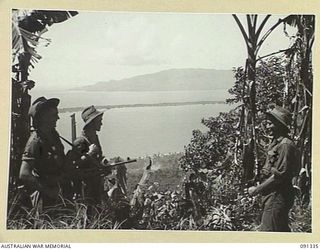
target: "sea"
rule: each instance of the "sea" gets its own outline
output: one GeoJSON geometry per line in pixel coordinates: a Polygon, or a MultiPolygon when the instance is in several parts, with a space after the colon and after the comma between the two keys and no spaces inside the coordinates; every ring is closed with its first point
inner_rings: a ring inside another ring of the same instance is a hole
{"type": "MultiPolygon", "coordinates": [[[[220,112],[227,112],[236,106],[223,103],[230,96],[227,90],[201,91],[167,91],[123,92],[67,91],[31,90],[32,99],[42,96],[49,98],[55,97],[60,99],[59,108],[66,108],[85,107],[91,105],[99,106],[116,105],[127,105],[123,108],[116,108],[106,109],[103,116],[103,123],[101,131],[98,133],[104,154],[108,158],[119,156],[123,158],[130,157],[139,157],[183,152],[185,147],[190,141],[192,137],[192,131],[198,129],[205,132],[208,129],[200,122],[204,118],[218,116],[220,112]],[[130,107],[130,105],[139,104],[178,103],[187,102],[200,102],[203,101],[218,101],[222,103],[166,106],[148,106],[130,107]]],[[[59,120],[57,124],[57,130],[62,136],[71,141],[71,116],[74,112],[61,112],[59,120]]],[[[84,124],[81,118],[81,111],[75,112],[76,122],[76,131],[78,136],[81,132],[82,128],[84,124]]],[[[66,150],[70,148],[69,144],[64,143],[66,150]]]]}

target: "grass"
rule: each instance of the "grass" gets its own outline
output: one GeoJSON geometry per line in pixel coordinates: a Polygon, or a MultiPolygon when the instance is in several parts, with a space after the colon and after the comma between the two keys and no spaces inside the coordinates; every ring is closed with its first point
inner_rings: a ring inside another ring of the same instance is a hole
{"type": "Polygon", "coordinates": [[[311,205],[306,206],[301,204],[300,200],[296,199],[295,203],[289,214],[289,218],[291,230],[294,232],[304,232],[311,233],[312,231],[312,212],[311,205]]]}
{"type": "MultiPolygon", "coordinates": [[[[11,196],[10,204],[8,212],[7,229],[64,229],[114,229],[121,228],[122,222],[115,221],[113,212],[110,208],[110,204],[107,204],[99,210],[94,211],[93,215],[89,218],[87,215],[88,207],[84,204],[80,202],[70,201],[64,200],[64,204],[62,203],[53,208],[42,213],[38,213],[34,210],[29,211],[20,206],[18,202],[20,193],[17,192],[15,195],[11,196]]],[[[181,183],[183,176],[183,171],[178,166],[179,154],[171,154],[167,155],[153,155],[153,164],[151,168],[151,175],[145,186],[148,187],[153,186],[153,191],[158,192],[165,192],[169,190],[175,190],[181,183]]],[[[127,166],[128,194],[129,198],[131,198],[134,188],[141,178],[147,161],[145,158],[139,158],[136,164],[131,164],[127,166]]]]}
{"type": "MultiPolygon", "coordinates": [[[[163,192],[175,190],[178,188],[181,188],[182,180],[183,182],[184,172],[178,167],[179,165],[178,161],[181,154],[169,154],[167,155],[154,155],[152,161],[151,174],[149,179],[145,186],[148,187],[152,186],[153,190],[159,192],[163,192]]],[[[140,180],[144,170],[144,167],[146,163],[146,159],[138,159],[137,164],[133,164],[132,163],[133,167],[127,167],[128,191],[128,196],[131,197],[133,191],[136,185],[140,180]]]]}
{"type": "MultiPolygon", "coordinates": [[[[219,204],[211,206],[205,217],[196,220],[192,215],[192,209],[184,216],[175,205],[176,200],[170,195],[177,190],[178,199],[183,200],[183,182],[185,174],[179,167],[178,160],[181,155],[173,154],[168,155],[154,155],[152,168],[150,177],[145,186],[146,194],[146,198],[150,198],[155,194],[161,194],[162,198],[152,201],[145,205],[142,216],[139,220],[134,222],[133,228],[147,230],[220,230],[224,231],[235,230],[256,231],[259,221],[259,207],[256,215],[249,218],[236,216],[234,219],[232,214],[241,212],[239,207],[231,208],[219,204]]],[[[94,208],[88,217],[88,207],[84,204],[80,202],[64,200],[64,204],[61,204],[54,208],[38,213],[34,210],[27,211],[18,204],[18,195],[13,195],[9,203],[10,204],[8,212],[7,229],[118,229],[126,227],[126,221],[118,222],[115,218],[115,214],[111,203],[106,202],[98,210],[94,208]]],[[[294,206],[289,215],[290,219],[290,225],[293,232],[311,232],[311,206],[306,207],[301,205],[301,201],[297,199],[294,206]]],[[[127,167],[128,187],[128,195],[130,199],[134,188],[142,176],[144,167],[147,163],[147,159],[139,158],[136,164],[132,164],[127,167]]]]}

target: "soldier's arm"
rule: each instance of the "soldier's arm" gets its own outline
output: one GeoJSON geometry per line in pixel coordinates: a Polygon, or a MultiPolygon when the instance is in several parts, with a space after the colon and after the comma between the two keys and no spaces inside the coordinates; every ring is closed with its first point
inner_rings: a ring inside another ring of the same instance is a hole
{"type": "Polygon", "coordinates": [[[30,161],[22,161],[22,164],[20,170],[19,177],[24,184],[25,185],[32,190],[37,190],[37,191],[45,193],[46,195],[50,197],[55,198],[58,191],[58,187],[54,188],[49,188],[45,185],[42,185],[42,184],[39,177],[35,176],[33,173],[33,166],[34,162],[30,161]]]}
{"type": "Polygon", "coordinates": [[[278,183],[278,180],[274,177],[276,176],[272,175],[266,180],[264,182],[257,186],[253,186],[248,189],[248,193],[251,195],[256,195],[270,188],[271,188],[278,183]]]}
{"type": "Polygon", "coordinates": [[[279,146],[278,151],[278,158],[271,170],[272,175],[262,183],[260,185],[253,187],[249,188],[248,191],[250,195],[256,195],[268,189],[275,187],[287,179],[292,175],[291,170],[292,172],[291,166],[292,164],[296,164],[291,160],[295,159],[295,151],[294,146],[288,143],[284,143],[279,146]]]}
{"type": "Polygon", "coordinates": [[[20,168],[19,177],[24,184],[25,185],[30,188],[33,189],[39,190],[41,187],[39,179],[33,172],[35,168],[35,163],[40,157],[40,151],[41,145],[40,140],[37,136],[31,135],[34,137],[30,137],[25,148],[24,152],[22,156],[22,163],[20,168]]]}
{"type": "Polygon", "coordinates": [[[86,156],[88,154],[89,148],[88,142],[83,138],[82,137],[78,137],[73,143],[73,152],[77,163],[75,164],[82,166],[86,166],[84,165],[88,164],[88,160],[86,156]]]}
{"type": "Polygon", "coordinates": [[[20,170],[19,177],[24,184],[28,187],[35,190],[39,190],[40,191],[42,186],[41,185],[38,177],[34,176],[32,172],[33,168],[34,162],[30,161],[22,161],[21,167],[20,170]]]}
{"type": "Polygon", "coordinates": [[[292,178],[292,177],[295,173],[295,165],[297,164],[296,149],[293,143],[283,143],[279,146],[278,150],[279,156],[273,168],[271,168],[271,171],[277,181],[281,182],[287,179],[292,178]]]}
{"type": "Polygon", "coordinates": [[[88,156],[93,157],[99,150],[98,146],[97,146],[94,144],[89,145],[89,144],[83,137],[79,137],[73,142],[74,148],[78,153],[79,154],[85,157],[82,157],[83,161],[87,155],[88,156]]]}

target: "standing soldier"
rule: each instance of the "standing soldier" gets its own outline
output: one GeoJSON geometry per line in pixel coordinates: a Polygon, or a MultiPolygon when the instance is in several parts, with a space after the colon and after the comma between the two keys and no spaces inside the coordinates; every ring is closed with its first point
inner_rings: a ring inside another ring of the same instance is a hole
{"type": "Polygon", "coordinates": [[[64,160],[65,159],[64,148],[60,140],[59,135],[55,128],[58,119],[59,119],[57,107],[59,103],[59,99],[55,98],[47,99],[44,97],[40,97],[33,102],[28,113],[32,118],[32,125],[34,129],[31,133],[27,143],[22,157],[22,161],[19,176],[25,187],[28,194],[32,194],[32,205],[40,209],[44,207],[52,206],[57,204],[59,200],[59,178],[63,172],[64,160]]]}
{"type": "MultiPolygon", "coordinates": [[[[102,150],[97,133],[96,132],[101,130],[103,112],[98,111],[93,105],[84,109],[82,113],[82,118],[85,123],[83,130],[80,136],[73,142],[75,150],[80,153],[79,159],[76,162],[77,168],[82,169],[92,169],[96,168],[99,163],[102,166],[107,166],[108,161],[103,155],[102,150]]],[[[95,206],[101,203],[102,197],[103,185],[101,177],[98,175],[89,175],[82,178],[81,183],[82,184],[78,183],[78,188],[76,188],[76,193],[84,198],[86,203],[91,206],[95,206]]]]}
{"type": "Polygon", "coordinates": [[[262,183],[260,185],[249,187],[248,191],[249,195],[254,195],[261,194],[263,197],[263,211],[260,228],[260,231],[266,231],[289,232],[290,230],[288,223],[288,215],[289,211],[293,205],[294,199],[294,189],[292,183],[292,179],[298,173],[300,166],[299,152],[293,141],[288,136],[291,119],[291,115],[289,111],[279,106],[274,105],[273,109],[267,112],[268,128],[272,137],[272,140],[269,146],[266,161],[261,173],[261,179],[262,183]]]}

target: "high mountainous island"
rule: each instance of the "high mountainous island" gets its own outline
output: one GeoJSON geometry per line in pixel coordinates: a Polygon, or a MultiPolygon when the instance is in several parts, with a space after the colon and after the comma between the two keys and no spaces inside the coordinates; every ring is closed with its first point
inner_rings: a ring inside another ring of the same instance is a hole
{"type": "Polygon", "coordinates": [[[172,91],[195,90],[204,90],[227,89],[231,88],[234,82],[234,79],[232,70],[199,69],[170,69],[154,73],[141,75],[119,80],[101,81],[94,84],[75,88],[72,90],[99,91],[172,91]]]}

